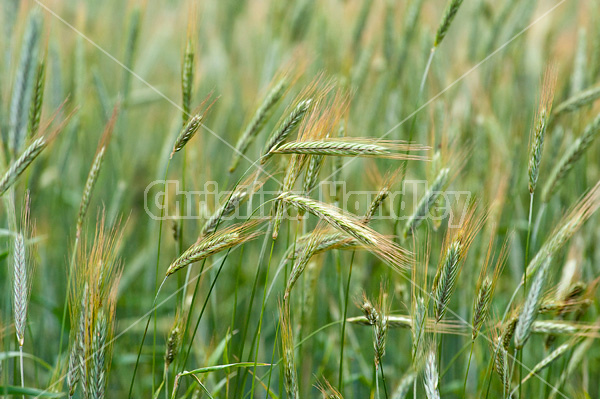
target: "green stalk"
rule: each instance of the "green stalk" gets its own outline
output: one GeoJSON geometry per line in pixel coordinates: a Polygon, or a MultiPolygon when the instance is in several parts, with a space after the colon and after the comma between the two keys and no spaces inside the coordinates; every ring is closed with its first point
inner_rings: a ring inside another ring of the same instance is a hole
{"type": "Polygon", "coordinates": [[[466,373],[464,381],[463,392],[463,397],[467,398],[466,394],[466,390],[467,382],[470,366],[472,356],[474,347],[474,340],[472,340],[471,343],[470,353],[469,355],[466,373]]]}
{"type": "Polygon", "coordinates": [[[355,250],[352,253],[348,275],[345,294],[345,300],[344,307],[342,324],[341,333],[340,362],[339,369],[339,375],[338,386],[340,391],[343,395],[343,371],[344,349],[345,334],[349,295],[350,285],[352,274],[354,255],[355,257],[355,250]]]}
{"type": "MultiPolygon", "coordinates": [[[[158,277],[159,273],[160,258],[163,222],[164,216],[164,203],[166,195],[162,196],[161,211],[161,215],[159,223],[159,227],[157,243],[157,251],[155,273],[155,298],[153,302],[156,302],[159,288],[159,281],[158,277]]],[[[152,318],[152,313],[148,319],[138,351],[128,395],[128,398],[131,399],[132,395],[133,387],[141,355],[149,324],[152,318]]],[[[165,194],[167,189],[166,184],[170,163],[170,159],[168,159],[163,179],[165,194]]],[[[153,354],[155,353],[156,335],[156,316],[157,310],[154,308],[154,320],[155,318],[154,329],[153,354]]],[[[153,355],[152,371],[153,370],[153,388],[152,392],[154,392],[154,372],[155,360],[153,355]]]]}
{"type": "MultiPolygon", "coordinates": [[[[272,240],[269,261],[267,267],[265,278],[264,289],[260,315],[258,329],[258,336],[256,342],[256,349],[254,355],[253,377],[256,375],[257,361],[260,343],[260,338],[265,306],[268,284],[269,273],[273,254],[275,240],[272,240]]],[[[254,394],[255,382],[256,378],[252,378],[252,384],[250,397],[253,398],[254,394]]],[[[269,237],[267,234],[267,239],[269,237]]]]}

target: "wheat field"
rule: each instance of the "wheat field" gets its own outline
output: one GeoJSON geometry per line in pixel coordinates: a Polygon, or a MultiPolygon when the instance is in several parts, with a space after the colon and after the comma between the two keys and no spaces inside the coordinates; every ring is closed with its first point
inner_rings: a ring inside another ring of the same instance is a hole
{"type": "Polygon", "coordinates": [[[596,398],[600,396],[600,305],[598,298],[600,275],[600,143],[600,6],[594,0],[288,0],[86,0],[4,0],[0,6],[0,200],[0,395],[4,398],[388,398],[596,398]]]}

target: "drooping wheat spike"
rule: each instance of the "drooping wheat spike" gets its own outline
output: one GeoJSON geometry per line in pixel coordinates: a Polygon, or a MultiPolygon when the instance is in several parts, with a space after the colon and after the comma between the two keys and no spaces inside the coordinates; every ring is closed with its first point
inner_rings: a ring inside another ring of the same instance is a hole
{"type": "Polygon", "coordinates": [[[540,102],[538,110],[530,137],[530,154],[528,167],[529,185],[529,192],[533,194],[536,187],[539,174],[539,167],[541,160],[545,134],[550,118],[553,98],[556,82],[556,75],[554,67],[549,67],[545,73],[540,102]]]}
{"type": "Polygon", "coordinates": [[[19,158],[12,162],[0,181],[0,195],[4,194],[15,182],[17,179],[31,163],[42,151],[47,145],[45,138],[41,137],[36,140],[23,152],[19,158]]]}
{"type": "Polygon", "coordinates": [[[119,105],[116,105],[113,110],[112,116],[106,126],[98,145],[94,159],[86,180],[80,204],[76,227],[76,239],[80,238],[81,231],[86,214],[89,207],[91,196],[99,175],[105,155],[107,151],[117,118],[119,109],[119,105]]]}
{"type": "Polygon", "coordinates": [[[192,23],[188,28],[187,38],[185,50],[183,57],[182,68],[182,76],[181,80],[182,90],[182,113],[183,123],[184,126],[190,117],[192,92],[194,80],[195,60],[195,51],[192,37],[193,33],[191,30],[192,23]]]}
{"type": "Polygon", "coordinates": [[[333,138],[313,141],[311,140],[290,142],[279,146],[272,152],[284,154],[297,154],[353,157],[360,156],[366,157],[387,158],[403,160],[424,160],[427,158],[421,155],[407,154],[406,151],[423,151],[428,149],[426,147],[415,144],[410,145],[400,142],[388,141],[365,138],[333,138]]]}
{"type": "Polygon", "coordinates": [[[567,215],[561,219],[557,226],[535,256],[530,262],[526,272],[528,276],[533,275],[542,264],[546,258],[550,257],[568,241],[583,224],[600,206],[600,180],[586,195],[582,197],[567,215]]]}
{"type": "Polygon", "coordinates": [[[196,114],[190,118],[182,129],[180,133],[177,138],[170,156],[172,158],[174,154],[182,149],[187,143],[195,134],[198,130],[202,123],[203,115],[201,114],[196,114]]]}
{"type": "Polygon", "coordinates": [[[411,369],[405,373],[399,383],[391,397],[393,399],[404,399],[412,386],[417,377],[417,373],[412,369],[411,369]]]}
{"type": "Polygon", "coordinates": [[[236,144],[236,152],[234,153],[232,162],[228,172],[233,173],[237,167],[241,156],[246,152],[250,145],[268,120],[275,106],[283,96],[289,84],[288,78],[284,77],[277,82],[269,92],[249,123],[236,144]]]}
{"type": "Polygon", "coordinates": [[[424,371],[424,386],[427,398],[428,399],[440,399],[439,386],[439,376],[437,367],[436,352],[434,348],[436,346],[432,344],[426,356],[424,371]]]}
{"type": "Polygon", "coordinates": [[[199,261],[217,253],[248,241],[258,236],[261,233],[249,231],[256,223],[247,223],[242,225],[235,225],[229,228],[201,238],[184,252],[180,257],[171,263],[166,273],[166,277],[191,264],[199,261]]]}
{"type": "Polygon", "coordinates": [[[281,337],[282,341],[282,360],[284,380],[284,385],[289,399],[299,399],[298,376],[297,378],[294,350],[294,343],[293,339],[289,309],[280,304],[279,308],[280,312],[281,337]]]}
{"type": "Polygon", "coordinates": [[[600,86],[596,86],[579,92],[570,97],[566,100],[554,108],[554,115],[557,116],[562,114],[567,113],[573,112],[596,101],[600,96],[600,86]]]}
{"type": "Polygon", "coordinates": [[[275,129],[267,141],[262,153],[261,160],[261,164],[265,164],[272,154],[272,151],[275,149],[289,137],[299,125],[310,108],[312,103],[312,99],[308,99],[299,102],[296,106],[283,122],[275,129]]]}
{"type": "Polygon", "coordinates": [[[297,258],[287,281],[284,296],[284,304],[287,305],[291,291],[298,279],[304,271],[309,261],[314,254],[321,240],[323,233],[323,229],[319,227],[313,231],[308,241],[297,258]]]}
{"type": "Polygon", "coordinates": [[[324,162],[324,157],[319,155],[310,156],[303,184],[303,190],[304,194],[308,196],[309,194],[316,186],[318,182],[318,177],[321,169],[324,162]]]}
{"type": "Polygon", "coordinates": [[[547,334],[584,336],[598,329],[584,323],[577,323],[565,320],[537,320],[532,324],[531,331],[532,333],[547,334]]]}
{"type": "MultiPolygon", "coordinates": [[[[574,345],[576,341],[571,340],[561,345],[555,349],[533,367],[528,374],[528,375],[521,380],[521,385],[533,377],[539,374],[539,372],[543,370],[553,362],[559,358],[568,350],[574,345]]],[[[516,387],[512,393],[513,397],[516,393],[516,387]]]]}
{"type": "MultiPolygon", "coordinates": [[[[425,331],[429,332],[455,334],[465,334],[467,330],[464,325],[461,325],[454,322],[436,322],[434,318],[425,318],[421,328],[425,331]]],[[[388,328],[414,329],[418,329],[417,324],[413,322],[414,318],[410,315],[388,315],[387,320],[388,328]]],[[[349,323],[367,326],[372,326],[372,323],[364,316],[359,316],[355,317],[350,317],[345,320],[349,323]]],[[[423,345],[423,338],[421,338],[421,343],[418,345],[423,345]]]]}
{"type": "Polygon", "coordinates": [[[555,190],[559,185],[560,181],[568,174],[576,162],[580,159],[596,138],[600,129],[600,113],[593,121],[586,126],[582,135],[575,140],[567,149],[553,169],[544,188],[542,195],[542,199],[544,202],[548,202],[555,190]]]}
{"type": "Polygon", "coordinates": [[[434,47],[437,48],[441,43],[445,37],[459,9],[463,2],[463,0],[450,0],[448,2],[441,21],[439,26],[437,30],[434,42],[434,47]]]}
{"type": "Polygon", "coordinates": [[[106,374],[107,370],[106,365],[106,346],[108,330],[108,324],[107,317],[103,309],[99,309],[96,316],[93,333],[91,349],[91,361],[89,385],[90,397],[92,399],[103,399],[105,396],[106,374]]]}
{"type": "Polygon", "coordinates": [[[29,111],[28,136],[30,138],[36,136],[38,130],[41,117],[44,94],[45,82],[46,58],[46,51],[37,66],[35,79],[35,83],[32,96],[31,97],[31,103],[29,111]]]}
{"type": "Polygon", "coordinates": [[[548,277],[551,258],[547,258],[537,273],[532,283],[521,311],[515,330],[514,338],[515,346],[518,350],[522,348],[530,335],[532,325],[538,314],[540,304],[545,284],[548,277]]]}
{"type": "Polygon", "coordinates": [[[306,197],[293,194],[289,192],[284,192],[279,197],[283,202],[308,212],[320,218],[339,230],[355,238],[366,246],[366,248],[391,265],[400,270],[407,269],[411,255],[407,251],[380,234],[366,226],[355,218],[343,213],[336,207],[306,197]]]}
{"type": "Polygon", "coordinates": [[[15,157],[22,149],[23,144],[27,135],[27,127],[29,112],[29,108],[35,83],[35,72],[37,64],[38,49],[38,45],[42,27],[42,16],[36,8],[29,15],[22,42],[21,51],[11,98],[8,143],[8,147],[12,156],[15,157]]]}
{"type": "MultiPolygon", "coordinates": [[[[353,249],[360,248],[361,244],[355,239],[344,233],[336,232],[332,230],[324,230],[315,249],[315,254],[318,253],[326,252],[333,249],[353,249]]],[[[308,233],[298,238],[297,242],[289,247],[284,256],[284,259],[296,259],[304,249],[304,248],[312,237],[312,233],[308,233]]]]}
{"type": "Polygon", "coordinates": [[[426,217],[429,211],[435,203],[437,199],[442,192],[441,191],[448,181],[449,173],[449,168],[442,168],[428,190],[419,202],[414,212],[406,222],[403,235],[405,239],[414,232],[426,217]]]}
{"type": "MultiPolygon", "coordinates": [[[[75,111],[68,116],[51,132],[45,135],[41,135],[28,146],[18,159],[11,162],[7,170],[0,180],[0,196],[2,196],[16,181],[27,168],[58,134],[66,124],[75,111]]],[[[52,121],[59,111],[56,111],[55,115],[51,119],[52,121]]],[[[43,130],[48,127],[46,125],[43,130]]]]}

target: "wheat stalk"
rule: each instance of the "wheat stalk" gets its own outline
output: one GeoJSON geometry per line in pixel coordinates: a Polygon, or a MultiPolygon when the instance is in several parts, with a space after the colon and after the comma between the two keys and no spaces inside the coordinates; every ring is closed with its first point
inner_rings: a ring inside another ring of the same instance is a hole
{"type": "Polygon", "coordinates": [[[285,388],[289,399],[295,399],[299,398],[298,377],[297,377],[295,361],[294,348],[289,309],[280,304],[280,324],[281,328],[283,371],[285,388]]]}

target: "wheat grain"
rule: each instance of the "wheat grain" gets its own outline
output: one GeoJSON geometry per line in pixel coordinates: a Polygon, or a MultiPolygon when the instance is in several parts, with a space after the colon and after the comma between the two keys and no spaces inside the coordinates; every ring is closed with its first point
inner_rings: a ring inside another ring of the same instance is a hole
{"type": "Polygon", "coordinates": [[[325,221],[334,227],[346,233],[365,245],[368,250],[374,253],[389,264],[401,270],[408,268],[410,253],[389,240],[385,237],[364,225],[354,218],[341,213],[338,209],[330,205],[302,196],[296,195],[289,192],[283,192],[278,198],[284,202],[292,205],[299,209],[307,211],[325,221]]]}
{"type": "Polygon", "coordinates": [[[432,345],[426,356],[424,372],[424,384],[426,395],[428,399],[440,399],[439,386],[438,388],[439,381],[439,377],[437,367],[436,355],[434,345],[432,345]]]}
{"type": "Polygon", "coordinates": [[[300,101],[288,116],[273,132],[267,141],[262,153],[261,160],[261,164],[264,164],[269,158],[274,150],[290,136],[299,125],[310,108],[312,103],[312,99],[309,99],[300,101]]]}
{"type": "Polygon", "coordinates": [[[354,157],[358,156],[384,158],[404,160],[425,160],[427,157],[407,153],[408,150],[413,151],[422,151],[428,148],[416,144],[410,145],[399,142],[388,142],[363,138],[361,139],[342,139],[336,138],[311,141],[296,141],[283,144],[276,148],[273,152],[283,154],[295,154],[354,157]]]}
{"type": "Polygon", "coordinates": [[[552,259],[548,257],[537,273],[532,283],[518,320],[515,330],[515,346],[517,349],[521,349],[529,337],[533,323],[538,314],[542,295],[545,283],[548,277],[548,270],[552,259]]]}
{"type": "Polygon", "coordinates": [[[531,133],[530,138],[530,154],[528,167],[529,187],[529,192],[533,194],[536,187],[539,174],[539,168],[541,160],[545,135],[551,112],[552,104],[556,82],[556,74],[553,67],[549,67],[545,74],[539,108],[534,123],[534,128],[531,133]]]}
{"type": "Polygon", "coordinates": [[[166,272],[166,277],[191,264],[197,262],[217,253],[248,241],[258,236],[259,232],[252,232],[248,230],[254,226],[254,222],[243,225],[236,225],[224,230],[199,239],[196,243],[189,247],[181,256],[171,263],[166,272]]]}
{"type": "Polygon", "coordinates": [[[91,349],[92,353],[89,387],[91,399],[103,399],[105,396],[106,372],[106,347],[108,327],[107,317],[103,309],[100,309],[97,314],[95,322],[91,349]]]}

